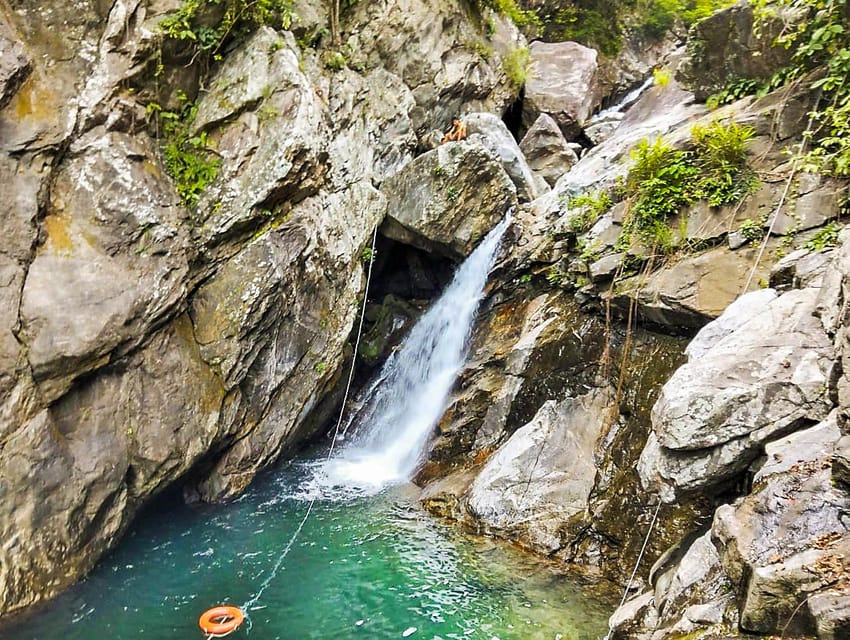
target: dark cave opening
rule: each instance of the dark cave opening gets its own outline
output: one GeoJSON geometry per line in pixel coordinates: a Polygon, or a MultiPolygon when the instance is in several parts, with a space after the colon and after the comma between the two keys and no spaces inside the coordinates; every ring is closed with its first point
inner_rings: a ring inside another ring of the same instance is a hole
{"type": "MultiPolygon", "coordinates": [[[[418,319],[441,294],[452,279],[458,265],[446,256],[430,252],[391,239],[379,233],[376,243],[363,326],[357,350],[353,379],[344,414],[343,424],[348,422],[357,406],[359,393],[379,371],[393,350],[397,349],[418,319]]],[[[319,393],[324,398],[308,417],[305,432],[315,434],[306,445],[333,433],[344,397],[360,323],[359,311],[349,339],[344,360],[337,373],[319,393]]],[[[363,269],[368,266],[364,260],[363,269]]]]}
{"type": "Polygon", "coordinates": [[[502,115],[502,120],[514,138],[519,142],[526,129],[522,125],[522,114],[525,90],[522,88],[519,93],[518,97],[505,109],[502,115]]]}

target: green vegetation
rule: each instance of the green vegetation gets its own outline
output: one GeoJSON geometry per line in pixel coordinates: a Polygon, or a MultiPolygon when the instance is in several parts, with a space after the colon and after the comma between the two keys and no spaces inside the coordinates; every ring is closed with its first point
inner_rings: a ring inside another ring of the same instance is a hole
{"type": "Polygon", "coordinates": [[[368,264],[374,261],[377,254],[377,252],[370,247],[367,246],[362,249],[359,257],[361,262],[368,264]]]}
{"type": "Polygon", "coordinates": [[[771,77],[764,81],[748,78],[738,78],[731,81],[719,92],[709,97],[706,101],[706,106],[710,109],[715,109],[723,105],[731,103],[750,95],[761,97],[797,78],[800,70],[792,66],[781,68],[773,73],[771,77]]]}
{"type": "Polygon", "coordinates": [[[321,59],[324,66],[328,69],[335,71],[339,71],[345,68],[347,65],[346,57],[340,50],[324,50],[321,55],[321,59]]]}
{"type": "Polygon", "coordinates": [[[624,2],[613,0],[575,0],[568,3],[558,3],[550,14],[543,16],[547,35],[554,40],[572,40],[598,48],[605,56],[614,57],[619,53],[625,32],[637,32],[649,41],[658,40],[678,24],[686,28],[717,10],[733,3],[733,0],[628,0],[624,2]]]}
{"type": "Polygon", "coordinates": [[[659,137],[652,143],[644,139],[631,153],[635,163],[628,175],[625,186],[633,199],[629,214],[625,221],[621,244],[628,243],[635,234],[645,243],[666,251],[672,246],[672,235],[667,222],[669,218],[679,212],[682,207],[693,202],[695,198],[693,186],[697,179],[697,169],[690,160],[688,152],[676,150],[663,143],[659,137]]]}
{"type": "Polygon", "coordinates": [[[754,174],[747,164],[745,144],[753,135],[753,129],[731,123],[727,125],[714,122],[707,126],[695,126],[692,130],[693,149],[689,151],[676,150],[657,139],[653,142],[643,140],[632,152],[633,165],[623,187],[624,195],[632,201],[620,241],[621,249],[636,235],[646,245],[665,251],[672,249],[672,234],[667,221],[685,206],[704,199],[713,207],[738,202],[755,186],[754,174]]]}
{"type": "Polygon", "coordinates": [[[587,45],[592,45],[596,47],[606,56],[615,57],[622,47],[623,27],[616,18],[621,12],[616,3],[609,0],[598,0],[587,2],[575,2],[571,6],[559,8],[550,20],[556,25],[558,39],[575,41],[587,45]]]}
{"type": "Polygon", "coordinates": [[[569,210],[574,212],[569,220],[570,229],[575,232],[583,232],[590,228],[598,219],[603,214],[611,207],[612,203],[611,197],[605,191],[598,191],[591,193],[586,193],[572,197],[567,200],[566,205],[569,210]]]}
{"type": "Polygon", "coordinates": [[[662,87],[666,87],[669,83],[671,79],[671,72],[667,69],[653,69],[653,79],[654,85],[662,87]]]}
{"type": "Polygon", "coordinates": [[[192,206],[196,204],[202,192],[216,177],[220,163],[213,151],[207,132],[192,132],[192,124],[197,112],[197,105],[189,101],[185,94],[179,93],[180,106],[177,111],[165,111],[158,103],[148,103],[147,108],[148,117],[156,118],[157,131],[161,133],[163,158],[167,170],[175,182],[177,190],[185,205],[192,206]]]}
{"type": "Polygon", "coordinates": [[[561,288],[566,286],[569,282],[568,274],[563,271],[559,263],[557,263],[548,267],[545,272],[545,278],[548,284],[553,287],[557,287],[561,288]]]}
{"type": "Polygon", "coordinates": [[[833,221],[821,229],[808,241],[803,246],[812,251],[819,251],[825,248],[836,246],[838,242],[838,237],[841,227],[837,222],[833,221]]]}
{"type": "Polygon", "coordinates": [[[510,82],[517,90],[523,86],[527,79],[530,62],[530,55],[529,50],[525,47],[517,47],[509,52],[502,60],[504,70],[510,82]]]}
{"type": "Polygon", "coordinates": [[[696,22],[707,17],[717,10],[733,4],[731,0],[638,0],[638,14],[641,18],[640,30],[647,38],[656,40],[661,38],[680,21],[687,27],[696,22]]]}
{"type": "Polygon", "coordinates": [[[740,232],[745,239],[750,242],[760,239],[764,234],[764,219],[756,220],[748,218],[741,225],[739,229],[740,232]]]}
{"type": "Polygon", "coordinates": [[[766,81],[742,78],[735,80],[706,102],[711,107],[717,107],[748,95],[763,95],[790,82],[801,78],[816,69],[821,70],[811,82],[810,88],[819,92],[818,102],[810,114],[811,126],[804,134],[809,149],[802,155],[802,169],[837,176],[850,176],[850,83],[846,82],[850,74],[850,27],[848,23],[848,4],[846,0],[753,0],[757,17],[756,30],[778,11],[790,7],[791,13],[802,16],[795,25],[788,25],[776,40],[775,44],[793,49],[792,65],[778,70],[766,81]]]}
{"type": "Polygon", "coordinates": [[[290,28],[293,17],[291,0],[184,0],[180,7],[161,21],[158,28],[165,37],[190,44],[197,54],[211,55],[217,57],[222,46],[228,39],[248,32],[262,25],[268,25],[278,28],[290,28]],[[221,14],[221,18],[214,24],[208,24],[210,17],[221,14]]]}
{"type": "Polygon", "coordinates": [[[710,205],[715,207],[738,202],[755,187],[755,173],[748,167],[746,153],[746,144],[756,132],[750,127],[729,123],[727,126],[715,121],[705,127],[697,125],[692,128],[692,139],[695,146],[694,161],[699,173],[694,195],[698,199],[706,199],[710,205]]]}
{"type": "Polygon", "coordinates": [[[540,17],[533,11],[522,9],[515,0],[474,0],[474,4],[480,14],[486,9],[490,9],[498,14],[503,15],[509,18],[519,27],[530,27],[536,30],[541,24],[540,17]]]}
{"type": "Polygon", "coordinates": [[[823,75],[813,82],[811,88],[821,91],[818,107],[811,114],[812,128],[803,135],[812,140],[812,147],[805,157],[807,170],[816,169],[826,174],[850,176],[850,63],[850,26],[847,13],[848,7],[846,0],[779,0],[779,4],[787,5],[808,15],[793,29],[778,37],[778,43],[795,49],[793,60],[801,72],[820,67],[824,70],[823,75]]]}

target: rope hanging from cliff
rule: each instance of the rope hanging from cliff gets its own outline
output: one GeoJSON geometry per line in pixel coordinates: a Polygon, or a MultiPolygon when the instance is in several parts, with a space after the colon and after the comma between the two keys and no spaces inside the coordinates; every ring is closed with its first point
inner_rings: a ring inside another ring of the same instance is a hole
{"type": "MultiPolygon", "coordinates": [[[[336,445],[352,384],[356,361],[356,355],[358,351],[363,328],[374,259],[378,229],[377,224],[373,230],[371,246],[372,251],[367,270],[366,282],[360,316],[349,373],[337,423],[335,427],[325,462],[330,461],[336,445]]],[[[284,561],[309,518],[317,500],[317,496],[315,494],[310,500],[305,513],[269,574],[261,584],[255,595],[240,607],[245,613],[248,623],[248,631],[250,631],[251,624],[248,612],[261,598],[265,591],[277,575],[282,566],[284,561]]]]}
{"type": "MultiPolygon", "coordinates": [[[[768,241],[773,231],[775,224],[784,205],[794,178],[798,170],[798,162],[805,152],[808,138],[804,136],[799,145],[799,152],[793,156],[791,163],[791,170],[789,174],[781,197],[773,213],[770,224],[763,238],[754,263],[751,269],[742,293],[746,293],[748,291],[759,264],[767,247],[768,241]]],[[[820,94],[818,94],[812,110],[809,114],[809,118],[806,129],[811,132],[814,121],[814,115],[818,108],[820,103],[820,94]]]]}
{"type": "MultiPolygon", "coordinates": [[[[624,592],[618,608],[619,609],[624,605],[626,601],[633,582],[647,547],[663,501],[659,498],[658,503],[637,559],[633,570],[624,590],[624,592]]],[[[605,640],[610,640],[612,630],[609,626],[609,630],[604,639],[605,640]]]]}

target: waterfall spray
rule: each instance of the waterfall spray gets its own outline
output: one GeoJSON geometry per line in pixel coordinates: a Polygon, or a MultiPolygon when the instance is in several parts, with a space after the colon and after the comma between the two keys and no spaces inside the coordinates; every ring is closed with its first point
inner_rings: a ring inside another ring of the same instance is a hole
{"type": "Polygon", "coordinates": [[[440,298],[418,322],[399,348],[387,361],[377,377],[383,381],[378,385],[369,385],[370,396],[364,399],[363,407],[355,419],[356,432],[349,444],[323,467],[321,483],[334,486],[351,487],[368,492],[376,491],[386,485],[408,480],[420,461],[432,430],[444,411],[449,393],[465,360],[468,340],[475,315],[501,239],[510,222],[509,214],[484,239],[457,271],[452,281],[440,298]]]}

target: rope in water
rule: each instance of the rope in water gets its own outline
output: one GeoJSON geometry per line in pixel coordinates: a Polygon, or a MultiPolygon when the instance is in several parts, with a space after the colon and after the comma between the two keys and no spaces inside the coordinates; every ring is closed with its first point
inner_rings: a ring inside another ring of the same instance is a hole
{"type": "MultiPolygon", "coordinates": [[[[356,357],[358,351],[364,323],[366,306],[371,279],[377,236],[377,225],[373,231],[371,247],[372,252],[367,271],[366,283],[358,328],[356,336],[351,365],[337,423],[334,430],[330,446],[326,458],[326,462],[330,460],[335,448],[354,376],[356,357]]],[[[275,578],[282,566],[285,559],[305,525],[317,501],[317,497],[315,494],[310,500],[306,511],[299,524],[290,538],[268,576],[261,584],[259,589],[255,595],[240,607],[246,614],[249,624],[249,631],[251,626],[248,610],[259,601],[267,588],[275,578]]]]}
{"type": "MultiPolygon", "coordinates": [[[[659,499],[656,509],[644,540],[643,545],[640,551],[632,573],[627,583],[621,600],[618,609],[622,607],[626,601],[632,584],[644,555],[661,507],[662,501],[659,499]]],[[[604,639],[605,640],[610,640],[613,629],[609,626],[609,630],[604,639]]]]}

